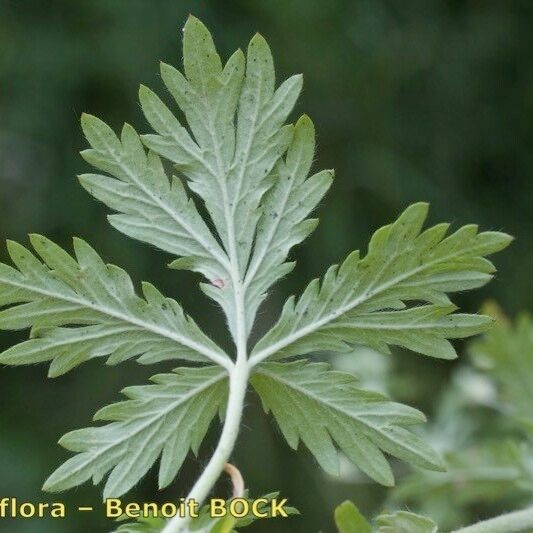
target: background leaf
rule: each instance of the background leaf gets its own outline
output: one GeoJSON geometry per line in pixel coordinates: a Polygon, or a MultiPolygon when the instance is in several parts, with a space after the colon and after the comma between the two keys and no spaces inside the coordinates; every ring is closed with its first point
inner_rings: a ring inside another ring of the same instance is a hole
{"type": "Polygon", "coordinates": [[[392,514],[382,514],[376,519],[379,526],[379,533],[437,533],[438,528],[434,522],[430,519],[410,512],[402,511],[398,511],[392,514]]]}
{"type": "Polygon", "coordinates": [[[370,525],[359,511],[357,507],[350,501],[345,501],[336,508],[334,513],[335,523],[337,527],[338,533],[372,533],[372,529],[370,525]]]}
{"type": "Polygon", "coordinates": [[[485,308],[487,312],[496,315],[497,324],[487,335],[470,345],[469,351],[476,366],[491,377],[496,382],[499,392],[501,401],[505,408],[513,416],[520,420],[533,436],[533,414],[531,409],[533,398],[533,324],[528,313],[522,313],[512,325],[498,308],[491,306],[485,308]]]}

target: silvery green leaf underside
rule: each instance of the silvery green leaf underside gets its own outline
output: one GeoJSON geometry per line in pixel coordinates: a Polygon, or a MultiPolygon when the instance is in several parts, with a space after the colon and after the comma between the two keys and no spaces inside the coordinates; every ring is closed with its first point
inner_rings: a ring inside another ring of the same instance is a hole
{"type": "Polygon", "coordinates": [[[178,257],[170,266],[200,271],[209,282],[202,285],[204,292],[217,301],[225,311],[231,331],[236,332],[235,284],[244,284],[246,317],[246,332],[250,331],[258,307],[275,281],[290,271],[292,264],[285,262],[291,247],[301,242],[316,226],[317,220],[305,220],[331,185],[332,172],[324,171],[307,178],[314,153],[314,129],[309,117],[304,117],[294,126],[285,124],[301,89],[301,75],[291,77],[276,88],[272,52],[263,37],[257,34],[250,42],[246,55],[239,50],[223,65],[207,28],[192,16],[185,25],[183,45],[184,73],[167,64],[161,64],[161,76],[175,103],[185,118],[185,123],[151,90],[142,85],[139,93],[142,109],[154,132],[141,137],[149,152],[145,153],[138,136],[131,126],[125,125],[120,139],[99,119],[86,115],[82,119],[85,135],[93,148],[82,153],[87,161],[108,175],[86,174],[80,177],[81,183],[91,194],[118,213],[109,217],[112,225],[129,236],[154,245],[178,257]],[[211,220],[209,226],[203,221],[193,201],[188,196],[179,178],[175,177],[169,182],[159,157],[170,161],[194,194],[204,203],[211,220]]]}
{"type": "Polygon", "coordinates": [[[15,365],[51,361],[50,376],[57,376],[92,358],[107,356],[110,363],[117,363],[133,357],[140,357],[140,362],[151,363],[168,359],[179,359],[208,363],[214,361],[224,363],[229,360],[222,350],[203,333],[192,319],[186,315],[176,301],[165,297],[151,284],[143,283],[143,297],[137,296],[128,273],[113,265],[106,265],[91,247],[79,238],[74,241],[76,259],[45,237],[32,234],[31,241],[41,260],[23,246],[13,242],[8,244],[9,251],[16,268],[0,263],[0,306],[6,307],[0,314],[0,329],[9,330],[31,329],[31,338],[3,352],[0,356],[0,363],[15,365]]]}
{"type": "Polygon", "coordinates": [[[159,477],[159,487],[164,487],[173,481],[190,448],[196,454],[212,420],[225,403],[228,389],[227,374],[221,367],[179,368],[171,374],[160,374],[151,378],[155,384],[125,388],[122,393],[130,399],[103,408],[95,416],[95,420],[111,421],[107,425],[82,429],[70,432],[61,438],[60,443],[65,449],[78,453],[58,468],[45,482],[44,490],[58,492],[79,485],[92,478],[95,484],[100,482],[107,473],[111,471],[104,489],[104,498],[120,496],[132,488],[147,472],[160,456],[159,477]]]}
{"type": "Polygon", "coordinates": [[[317,278],[311,282],[297,301],[293,296],[287,301],[278,321],[253,349],[252,360],[259,362],[269,357],[282,358],[318,350],[342,351],[357,342],[387,353],[389,345],[397,345],[430,356],[448,359],[456,357],[455,350],[447,339],[466,337],[484,331],[491,322],[490,317],[454,313],[455,308],[446,294],[481,287],[492,278],[495,268],[484,256],[494,253],[506,247],[511,239],[508,235],[497,232],[478,232],[477,226],[468,224],[447,237],[448,224],[439,224],[422,231],[428,208],[427,204],[419,203],[411,206],[392,224],[383,227],[372,236],[366,257],[360,258],[359,252],[354,252],[339,266],[331,266],[321,282],[317,278]]]}
{"type": "Polygon", "coordinates": [[[383,453],[384,452],[416,465],[433,470],[443,470],[442,460],[421,438],[405,428],[425,421],[424,415],[415,409],[391,401],[380,394],[359,389],[353,375],[330,370],[327,364],[297,361],[290,363],[265,363],[257,367],[251,378],[251,383],[260,396],[266,411],[271,411],[290,447],[296,449],[300,440],[304,443],[324,469],[331,474],[338,474],[338,460],[337,447],[358,467],[379,483],[390,486],[394,483],[392,471],[383,453]]]}

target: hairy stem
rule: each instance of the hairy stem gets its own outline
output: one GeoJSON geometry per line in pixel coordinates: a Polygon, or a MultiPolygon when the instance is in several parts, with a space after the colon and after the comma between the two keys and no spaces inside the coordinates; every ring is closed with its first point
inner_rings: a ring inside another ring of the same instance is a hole
{"type": "MultiPolygon", "coordinates": [[[[194,500],[201,506],[219,477],[233,450],[239,430],[248,380],[248,367],[246,359],[237,362],[230,376],[230,389],[225,421],[219,442],[208,464],[188,495],[187,500],[194,500]]],[[[190,521],[190,517],[175,516],[163,529],[162,533],[177,533],[183,530],[190,521]]]]}
{"type": "Polygon", "coordinates": [[[455,530],[453,533],[515,533],[533,531],[533,506],[524,510],[513,512],[499,516],[495,518],[480,522],[473,525],[455,530]]]}

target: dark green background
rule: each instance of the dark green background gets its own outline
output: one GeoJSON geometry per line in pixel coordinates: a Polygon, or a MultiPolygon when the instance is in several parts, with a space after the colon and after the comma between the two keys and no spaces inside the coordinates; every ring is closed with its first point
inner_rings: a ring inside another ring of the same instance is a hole
{"type": "MultiPolygon", "coordinates": [[[[178,64],[181,56],[180,33],[189,11],[195,13],[211,28],[224,58],[259,30],[271,43],[280,80],[295,72],[304,72],[305,88],[293,116],[306,112],[314,119],[318,134],[317,168],[336,168],[336,183],[319,210],[321,225],[306,244],[294,253],[299,265],[291,277],[278,286],[259,316],[263,329],[275,318],[280,301],[355,248],[364,248],[372,231],[393,218],[410,202],[424,200],[431,202],[430,222],[479,223],[483,228],[507,231],[518,237],[512,248],[497,258],[500,273],[490,287],[455,299],[466,309],[474,312],[486,297],[495,297],[510,314],[533,305],[533,252],[529,238],[532,229],[533,3],[526,1],[406,1],[276,0],[260,1],[80,0],[34,1],[0,0],[0,237],[25,241],[27,232],[41,232],[69,248],[73,234],[87,239],[107,260],[129,269],[135,280],[148,279],[179,300],[218,341],[225,344],[222,314],[199,293],[196,276],[165,270],[166,255],[121,236],[105,222],[106,210],[83,191],[74,176],[89,169],[77,153],[85,147],[78,122],[84,110],[101,117],[117,129],[125,120],[145,130],[137,98],[137,86],[142,82],[162,93],[157,60],[178,64]]],[[[118,391],[125,385],[140,383],[169,365],[146,368],[130,362],[109,369],[96,360],[56,380],[46,380],[46,366],[0,370],[0,496],[16,495],[21,500],[55,499],[39,492],[43,480],[69,454],[54,444],[63,433],[88,424],[96,409],[119,398],[118,391]]],[[[331,509],[343,499],[352,498],[369,514],[379,510],[385,492],[374,484],[351,486],[326,479],[307,452],[292,453],[251,395],[235,458],[253,494],[279,489],[304,516],[251,528],[258,531],[332,531],[331,509]]],[[[431,416],[436,392],[444,386],[452,365],[403,353],[395,355],[398,374],[419,373],[417,388],[405,390],[401,399],[422,408],[431,416]]],[[[2,522],[2,531],[24,532],[105,531],[110,527],[97,513],[79,516],[74,511],[66,521],[2,522]]],[[[214,430],[197,460],[192,458],[166,493],[157,495],[154,472],[131,495],[132,499],[170,499],[185,494],[213,448],[214,430]]],[[[85,486],[61,496],[72,505],[98,505],[101,489],[85,486]]],[[[25,335],[3,333],[0,344],[7,347],[25,335]]],[[[223,493],[230,487],[223,480],[218,490],[223,493]]],[[[7,259],[3,244],[0,257],[7,259]]],[[[494,512],[483,508],[477,514],[494,512]]]]}

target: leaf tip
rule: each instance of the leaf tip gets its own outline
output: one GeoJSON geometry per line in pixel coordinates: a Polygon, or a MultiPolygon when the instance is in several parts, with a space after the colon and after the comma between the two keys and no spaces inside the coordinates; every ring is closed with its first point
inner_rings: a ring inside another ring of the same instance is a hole
{"type": "Polygon", "coordinates": [[[54,491],[50,482],[50,478],[48,478],[43,484],[41,490],[45,492],[54,492],[54,491]]]}
{"type": "Polygon", "coordinates": [[[141,99],[147,97],[145,96],[149,96],[152,92],[146,85],[142,84],[140,84],[139,87],[138,94],[141,99]]]}
{"type": "Polygon", "coordinates": [[[249,44],[248,51],[251,52],[254,48],[258,47],[265,48],[269,50],[270,50],[270,48],[266,40],[261,33],[257,32],[256,32],[251,39],[249,44]]]}
{"type": "Polygon", "coordinates": [[[102,122],[94,115],[90,114],[84,111],[81,115],[80,120],[83,131],[86,132],[86,129],[96,124],[97,123],[102,122]]]}

